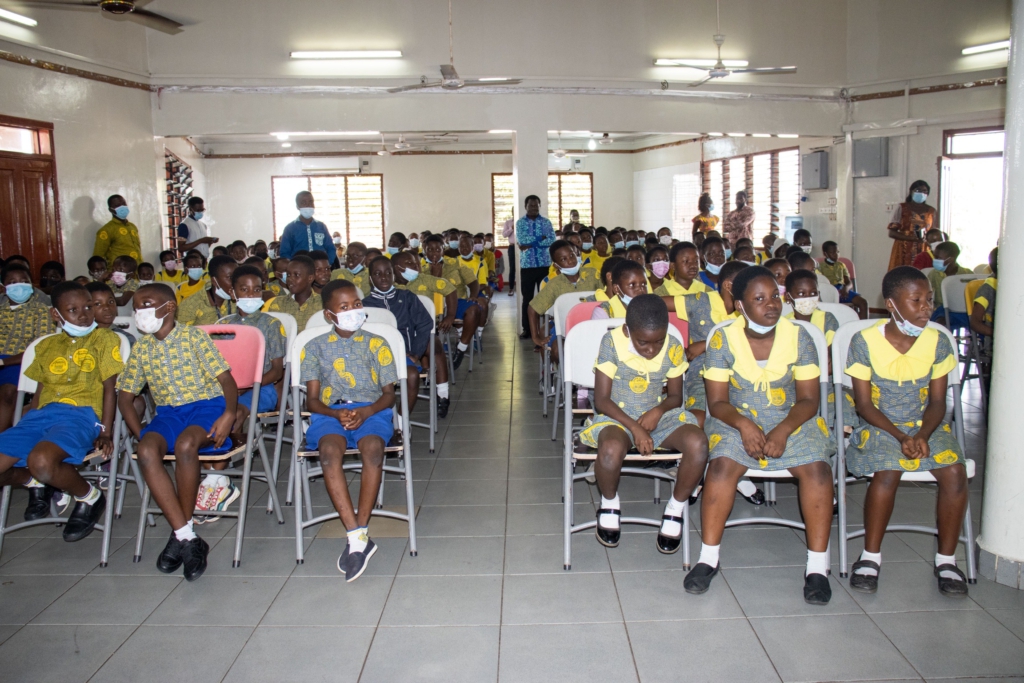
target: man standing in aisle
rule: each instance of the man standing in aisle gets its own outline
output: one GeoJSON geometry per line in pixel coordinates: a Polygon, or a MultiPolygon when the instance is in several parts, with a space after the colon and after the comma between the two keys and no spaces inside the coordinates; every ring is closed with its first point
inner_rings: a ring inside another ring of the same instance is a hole
{"type": "Polygon", "coordinates": [[[298,218],[286,226],[281,236],[279,256],[290,259],[299,251],[308,251],[321,250],[326,251],[332,268],[339,267],[337,254],[332,237],[325,224],[313,218],[315,210],[313,193],[307,191],[300,191],[296,196],[296,205],[300,214],[298,218]]]}
{"type": "Polygon", "coordinates": [[[114,259],[121,256],[129,256],[137,261],[141,261],[141,248],[138,228],[127,220],[129,213],[129,209],[124,198],[120,195],[115,194],[110,196],[107,201],[107,205],[112,217],[110,221],[98,229],[96,236],[93,255],[105,258],[109,269],[113,268],[114,259]]]}
{"type": "Polygon", "coordinates": [[[555,240],[553,226],[548,219],[540,214],[541,200],[535,195],[530,195],[525,200],[526,214],[517,221],[515,231],[516,242],[520,250],[520,269],[519,278],[522,296],[522,321],[525,331],[520,334],[520,339],[529,339],[531,335],[528,326],[528,307],[534,295],[534,290],[543,280],[547,274],[551,264],[548,248],[555,240]]]}
{"type": "Polygon", "coordinates": [[[503,226],[503,236],[508,240],[508,246],[505,254],[505,258],[508,270],[508,275],[509,289],[508,296],[514,296],[516,287],[516,273],[517,269],[515,241],[515,221],[513,212],[503,226]]]}
{"type": "Polygon", "coordinates": [[[211,231],[208,225],[202,221],[205,214],[205,204],[202,198],[194,196],[188,199],[188,214],[177,229],[179,252],[183,255],[194,249],[203,255],[204,259],[209,260],[211,247],[220,239],[211,236],[211,231]]]}

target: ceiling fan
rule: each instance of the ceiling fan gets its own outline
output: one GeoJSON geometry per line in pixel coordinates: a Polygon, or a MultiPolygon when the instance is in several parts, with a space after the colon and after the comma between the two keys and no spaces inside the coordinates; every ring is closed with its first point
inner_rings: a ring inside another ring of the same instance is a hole
{"type": "Polygon", "coordinates": [[[389,150],[383,134],[381,134],[381,143],[376,142],[362,141],[356,142],[355,145],[375,146],[380,145],[382,150],[377,152],[377,154],[383,156],[389,155],[395,152],[419,151],[425,149],[425,145],[450,144],[458,142],[458,137],[448,136],[448,134],[438,135],[426,135],[421,143],[412,143],[407,141],[404,134],[399,134],[398,139],[389,150]]]}
{"type": "MultiPolygon", "coordinates": [[[[717,58],[707,71],[707,77],[700,81],[693,83],[688,87],[697,87],[713,79],[727,77],[733,74],[751,74],[756,75],[779,74],[791,74],[797,71],[797,66],[767,67],[747,67],[745,62],[741,62],[744,68],[729,68],[723,61],[721,55],[721,49],[725,39],[720,27],[720,0],[716,0],[716,15],[717,31],[713,36],[713,40],[717,47],[717,58]]],[[[692,68],[702,68],[704,60],[663,60],[667,62],[674,62],[679,66],[688,66],[692,68]]]]}
{"type": "Polygon", "coordinates": [[[448,4],[449,22],[449,44],[450,60],[448,64],[440,65],[441,80],[429,80],[425,77],[421,77],[421,83],[387,89],[389,93],[397,93],[439,87],[446,90],[457,90],[468,87],[475,87],[501,85],[513,85],[521,83],[521,79],[497,77],[473,79],[462,79],[458,74],[454,66],[452,27],[452,4],[450,0],[448,4]]]}
{"type": "Polygon", "coordinates": [[[173,35],[182,32],[183,25],[173,20],[142,8],[152,0],[32,0],[20,3],[29,6],[36,6],[49,9],[86,10],[97,8],[102,12],[123,17],[128,20],[165,33],[173,35]]]}

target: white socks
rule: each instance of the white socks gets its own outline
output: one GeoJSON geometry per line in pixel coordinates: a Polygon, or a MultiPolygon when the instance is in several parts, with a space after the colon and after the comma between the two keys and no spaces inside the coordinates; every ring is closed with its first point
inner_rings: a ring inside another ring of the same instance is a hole
{"type": "Polygon", "coordinates": [[[719,558],[720,544],[712,546],[702,543],[700,555],[698,559],[698,563],[702,563],[713,567],[717,567],[719,563],[719,558]]]}
{"type": "MultiPolygon", "coordinates": [[[[681,523],[676,521],[663,519],[660,533],[669,537],[676,538],[681,536],[682,528],[681,523]]],[[[683,514],[684,503],[677,500],[672,496],[666,506],[664,515],[679,517],[683,514]]]]}
{"type": "MultiPolygon", "coordinates": [[[[609,529],[619,529],[620,525],[620,516],[611,514],[601,514],[598,518],[598,523],[602,528],[609,529]]],[[[621,510],[620,496],[617,494],[613,499],[608,499],[601,495],[601,509],[621,510]]]]}
{"type": "Polygon", "coordinates": [[[741,478],[737,486],[737,489],[743,496],[748,497],[752,496],[757,491],[757,487],[747,478],[741,478]]]}
{"type": "MultiPolygon", "coordinates": [[[[956,560],[955,555],[947,556],[936,553],[935,558],[935,566],[937,567],[945,564],[956,565],[956,560]]],[[[961,580],[959,575],[953,572],[947,570],[939,573],[939,577],[956,580],[961,580]]]]}
{"type": "Polygon", "coordinates": [[[438,398],[444,399],[449,398],[449,383],[447,382],[437,384],[437,392],[438,398]]]}
{"type": "Polygon", "coordinates": [[[186,525],[181,528],[174,531],[176,539],[181,542],[186,542],[198,538],[193,529],[193,521],[191,518],[186,525]]]}
{"type": "Polygon", "coordinates": [[[30,480],[25,484],[25,488],[41,488],[45,485],[33,477],[30,477],[30,480]]]}
{"type": "Polygon", "coordinates": [[[363,552],[367,546],[369,539],[367,526],[362,526],[347,532],[348,547],[350,553],[363,552]]]}
{"type": "Polygon", "coordinates": [[[468,350],[468,345],[460,341],[457,346],[458,350],[464,352],[468,350]]]}
{"type": "Polygon", "coordinates": [[[805,572],[805,576],[811,574],[819,574],[827,576],[829,567],[829,555],[828,551],[818,552],[807,550],[807,567],[805,572]]]}
{"type": "MultiPolygon", "coordinates": [[[[865,550],[860,555],[859,560],[865,560],[874,562],[880,566],[882,561],[882,557],[881,553],[871,553],[865,550]]],[[[878,571],[872,568],[866,567],[860,567],[853,573],[868,576],[878,576],[878,571]]]]}
{"type": "Polygon", "coordinates": [[[92,505],[96,503],[100,496],[100,491],[97,487],[90,485],[89,492],[83,497],[74,496],[77,502],[83,502],[87,504],[92,505]]]}

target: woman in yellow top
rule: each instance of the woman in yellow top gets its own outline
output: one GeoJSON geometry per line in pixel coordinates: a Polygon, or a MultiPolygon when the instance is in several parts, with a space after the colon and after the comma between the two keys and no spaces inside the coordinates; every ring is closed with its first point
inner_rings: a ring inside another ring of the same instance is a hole
{"type": "Polygon", "coordinates": [[[713,201],[708,193],[703,193],[700,197],[698,203],[699,213],[692,219],[693,229],[693,235],[704,234],[716,229],[720,220],[718,216],[713,215],[714,207],[713,201]]]}

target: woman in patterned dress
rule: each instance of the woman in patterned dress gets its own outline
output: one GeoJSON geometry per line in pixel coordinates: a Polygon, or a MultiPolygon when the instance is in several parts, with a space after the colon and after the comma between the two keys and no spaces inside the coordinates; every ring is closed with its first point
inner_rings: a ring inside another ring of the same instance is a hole
{"type": "Polygon", "coordinates": [[[808,555],[803,597],[809,604],[826,605],[832,596],[827,574],[829,563],[828,546],[832,515],[833,486],[829,457],[836,449],[824,417],[819,417],[820,367],[813,340],[805,329],[781,316],[782,303],[773,274],[762,266],[747,267],[737,274],[731,288],[742,318],[714,332],[709,339],[703,365],[709,415],[704,426],[709,438],[710,463],[706,476],[701,510],[702,544],[700,559],[684,580],[684,588],[691,593],[705,593],[718,569],[721,538],[734,503],[736,484],[749,468],[770,471],[788,469],[798,482],[801,512],[805,521],[808,555]]]}
{"type": "Polygon", "coordinates": [[[937,515],[938,549],[934,566],[940,592],[961,598],[967,594],[966,578],[956,567],[955,553],[968,500],[968,485],[963,453],[945,417],[947,374],[959,365],[946,334],[927,326],[932,310],[932,290],[926,277],[916,269],[905,265],[887,273],[881,286],[891,318],[856,334],[852,339],[845,372],[852,377],[857,410],[865,423],[851,434],[847,469],[856,476],[871,476],[864,508],[865,531],[864,552],[853,566],[850,581],[851,589],[872,593],[876,592],[881,560],[881,544],[891,515],[903,471],[930,471],[938,483],[937,515]]]}
{"type": "Polygon", "coordinates": [[[695,238],[699,234],[704,235],[716,229],[719,223],[719,217],[713,215],[714,207],[713,201],[708,193],[703,193],[698,200],[699,213],[692,220],[693,228],[692,233],[695,238]]]}
{"type": "Polygon", "coordinates": [[[888,226],[888,236],[894,240],[888,270],[901,266],[910,266],[916,256],[925,249],[925,237],[928,231],[938,227],[938,213],[933,207],[925,203],[930,192],[930,185],[925,180],[917,180],[911,186],[906,201],[898,206],[888,226]]]}

